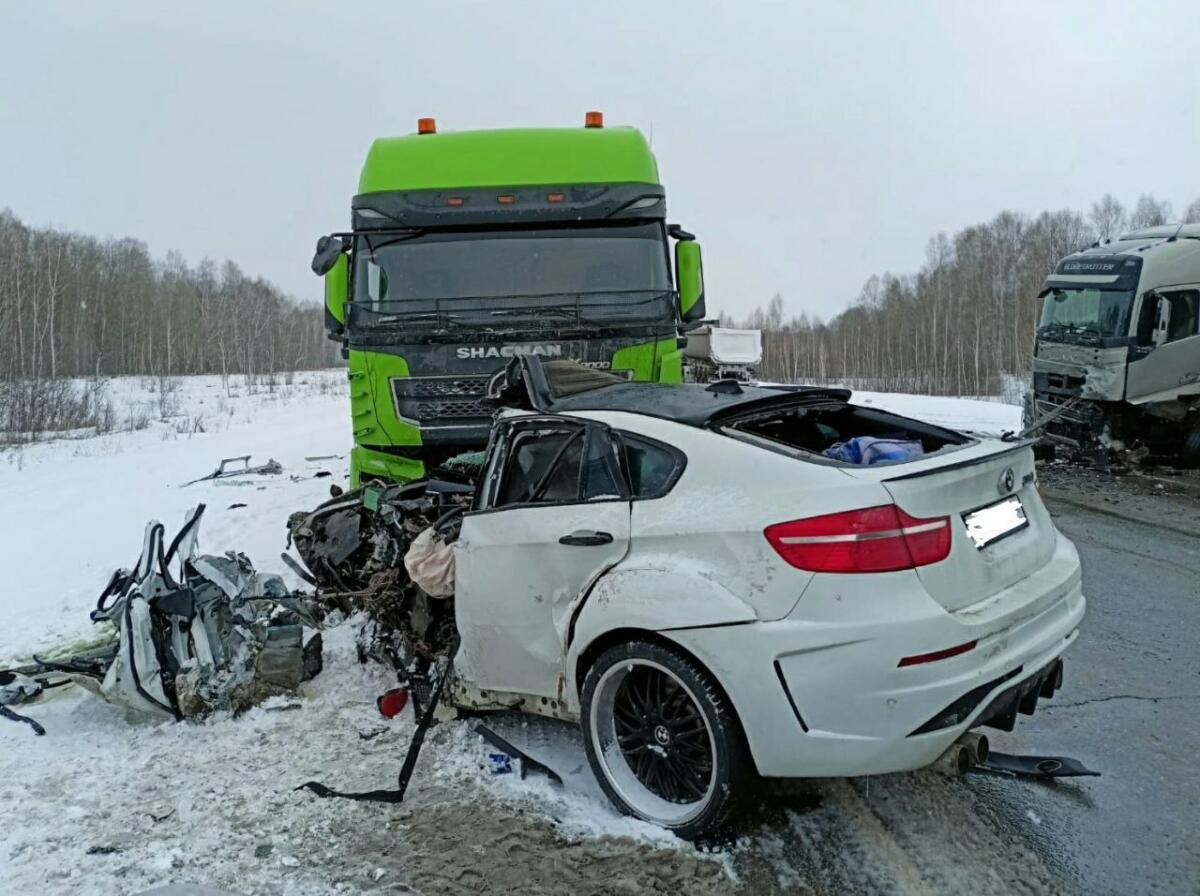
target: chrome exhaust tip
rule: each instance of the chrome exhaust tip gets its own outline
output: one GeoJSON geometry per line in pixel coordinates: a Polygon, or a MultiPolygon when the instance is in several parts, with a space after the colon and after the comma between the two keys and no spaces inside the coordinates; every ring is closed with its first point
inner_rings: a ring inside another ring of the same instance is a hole
{"type": "Polygon", "coordinates": [[[941,774],[951,777],[960,777],[966,774],[972,764],[970,750],[963,744],[957,741],[935,760],[932,767],[941,774]]]}
{"type": "Polygon", "coordinates": [[[968,751],[970,758],[971,765],[981,765],[986,762],[990,751],[989,741],[986,735],[978,732],[968,731],[955,742],[963,745],[968,751]]]}

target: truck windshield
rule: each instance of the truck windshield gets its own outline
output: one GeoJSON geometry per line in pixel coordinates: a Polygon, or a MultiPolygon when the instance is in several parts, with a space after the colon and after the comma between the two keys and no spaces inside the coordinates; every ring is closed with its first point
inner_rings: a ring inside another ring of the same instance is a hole
{"type": "Polygon", "coordinates": [[[1088,334],[1098,337],[1119,337],[1128,335],[1133,296],[1133,291],[1103,290],[1095,288],[1053,288],[1045,295],[1039,333],[1044,336],[1060,333],[1088,334]]]}
{"type": "Polygon", "coordinates": [[[426,320],[445,325],[519,321],[523,317],[571,317],[580,320],[644,319],[670,313],[671,284],[663,228],[659,222],[609,223],[597,225],[533,229],[529,228],[360,235],[356,243],[352,323],[367,327],[398,323],[408,325],[426,320]]]}

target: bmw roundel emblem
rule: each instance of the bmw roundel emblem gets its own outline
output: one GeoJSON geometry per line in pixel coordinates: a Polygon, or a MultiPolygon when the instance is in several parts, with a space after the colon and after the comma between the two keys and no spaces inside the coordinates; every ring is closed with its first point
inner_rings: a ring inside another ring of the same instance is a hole
{"type": "Polygon", "coordinates": [[[998,481],[998,489],[1001,494],[1006,494],[1012,492],[1016,483],[1015,471],[1010,467],[1005,470],[998,481]]]}

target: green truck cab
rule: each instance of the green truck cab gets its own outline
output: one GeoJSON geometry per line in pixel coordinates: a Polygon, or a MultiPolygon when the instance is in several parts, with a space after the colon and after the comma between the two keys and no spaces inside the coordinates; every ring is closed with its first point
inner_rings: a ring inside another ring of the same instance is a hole
{"type": "Polygon", "coordinates": [[[376,140],[370,148],[351,207],[352,230],[320,238],[312,269],[325,279],[325,318],[330,337],[341,341],[348,360],[354,445],[351,456],[351,486],[373,479],[402,482],[424,477],[426,466],[487,443],[492,413],[484,400],[487,380],[514,355],[530,353],[573,360],[644,381],[680,382],[682,374],[681,333],[705,317],[700,247],[689,233],[666,223],[665,194],[653,155],[642,133],[631,127],[604,128],[600,113],[588,113],[584,128],[518,129],[438,133],[432,119],[420,119],[417,134],[376,140]]]}

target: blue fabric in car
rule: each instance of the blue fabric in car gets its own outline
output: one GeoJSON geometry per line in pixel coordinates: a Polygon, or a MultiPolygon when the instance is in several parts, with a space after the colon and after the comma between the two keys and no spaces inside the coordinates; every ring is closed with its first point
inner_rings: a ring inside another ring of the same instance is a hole
{"type": "Polygon", "coordinates": [[[859,436],[835,444],[822,452],[825,456],[848,463],[859,465],[870,465],[882,462],[895,462],[907,460],[924,455],[924,450],[920,442],[907,440],[887,439],[865,436],[859,436]]]}

